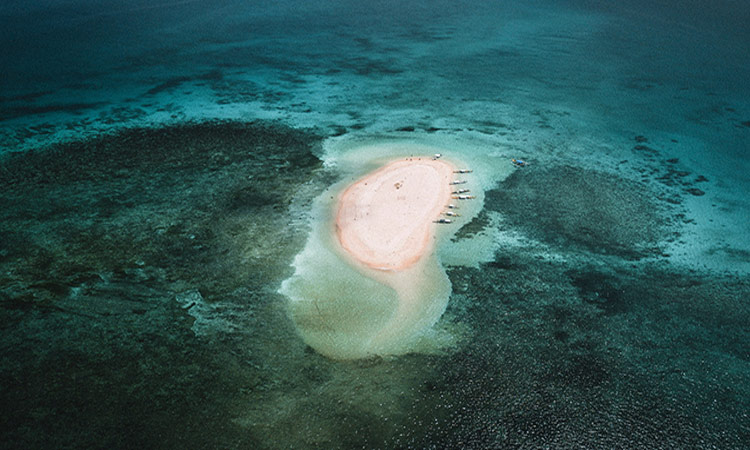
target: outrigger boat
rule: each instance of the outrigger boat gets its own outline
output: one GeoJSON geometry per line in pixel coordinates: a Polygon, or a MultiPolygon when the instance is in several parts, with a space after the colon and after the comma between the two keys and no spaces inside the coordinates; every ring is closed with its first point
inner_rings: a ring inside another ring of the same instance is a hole
{"type": "Polygon", "coordinates": [[[452,194],[462,194],[470,192],[470,189],[458,189],[460,190],[453,191],[452,194]]]}
{"type": "Polygon", "coordinates": [[[470,169],[460,169],[453,172],[454,173],[464,174],[467,173],[471,173],[474,171],[470,169]]]}
{"type": "Polygon", "coordinates": [[[458,207],[458,206],[453,204],[449,204],[448,203],[447,208],[452,209],[457,209],[458,207]]]}
{"type": "Polygon", "coordinates": [[[455,185],[464,184],[468,181],[464,180],[455,180],[450,183],[451,185],[455,185]]]}
{"type": "Polygon", "coordinates": [[[476,197],[472,195],[455,195],[457,196],[452,196],[453,199],[464,200],[475,199],[476,197]]]}
{"type": "Polygon", "coordinates": [[[452,220],[448,219],[444,219],[443,218],[433,221],[435,223],[444,224],[448,224],[452,223],[452,220]]]}
{"type": "Polygon", "coordinates": [[[451,211],[447,211],[443,213],[447,216],[454,217],[460,216],[460,215],[454,212],[451,211]]]}

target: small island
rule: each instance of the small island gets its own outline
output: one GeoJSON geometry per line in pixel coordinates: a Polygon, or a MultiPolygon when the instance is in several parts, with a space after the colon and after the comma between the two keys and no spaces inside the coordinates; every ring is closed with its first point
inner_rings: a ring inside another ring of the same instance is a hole
{"type": "Polygon", "coordinates": [[[390,163],[359,180],[346,189],[340,197],[336,219],[336,232],[341,246],[359,262],[373,269],[397,271],[410,267],[432,248],[435,226],[451,200],[451,184],[455,167],[443,160],[424,158],[409,158],[390,163]]]}

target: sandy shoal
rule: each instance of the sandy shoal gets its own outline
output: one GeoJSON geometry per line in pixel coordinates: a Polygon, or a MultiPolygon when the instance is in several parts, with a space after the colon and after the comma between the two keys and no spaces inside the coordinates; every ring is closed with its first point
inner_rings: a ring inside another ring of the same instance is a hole
{"type": "Polygon", "coordinates": [[[454,166],[442,160],[410,158],[390,163],[358,180],[344,191],[339,198],[336,225],[337,236],[342,247],[359,262],[374,269],[394,271],[402,270],[414,264],[432,248],[436,225],[434,221],[440,218],[451,198],[454,166]]]}

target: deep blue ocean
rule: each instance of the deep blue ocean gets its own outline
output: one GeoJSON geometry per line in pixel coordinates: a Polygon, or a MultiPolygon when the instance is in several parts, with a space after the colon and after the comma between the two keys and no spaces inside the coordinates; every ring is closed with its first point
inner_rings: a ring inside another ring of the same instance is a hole
{"type": "Polygon", "coordinates": [[[0,10],[0,448],[750,448],[750,9],[750,3],[737,0],[592,0],[280,1],[4,0],[0,10]],[[313,206],[332,184],[346,180],[349,150],[382,143],[435,147],[474,163],[482,210],[456,233],[440,256],[452,288],[445,313],[435,327],[454,337],[430,350],[347,360],[327,359],[299,336],[302,322],[279,287],[294,274],[315,218],[313,206]],[[525,168],[511,166],[511,157],[529,162],[525,168]]]}

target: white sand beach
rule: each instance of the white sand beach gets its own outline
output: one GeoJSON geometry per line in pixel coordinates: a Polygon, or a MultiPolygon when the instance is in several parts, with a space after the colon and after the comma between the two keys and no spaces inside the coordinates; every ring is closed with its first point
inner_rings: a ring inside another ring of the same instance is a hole
{"type": "Polygon", "coordinates": [[[451,182],[455,168],[448,162],[426,158],[408,158],[390,163],[359,180],[346,189],[340,197],[336,219],[337,236],[342,247],[358,261],[371,268],[392,271],[399,271],[414,265],[432,246],[434,239],[435,221],[440,218],[451,197],[451,182]]]}

